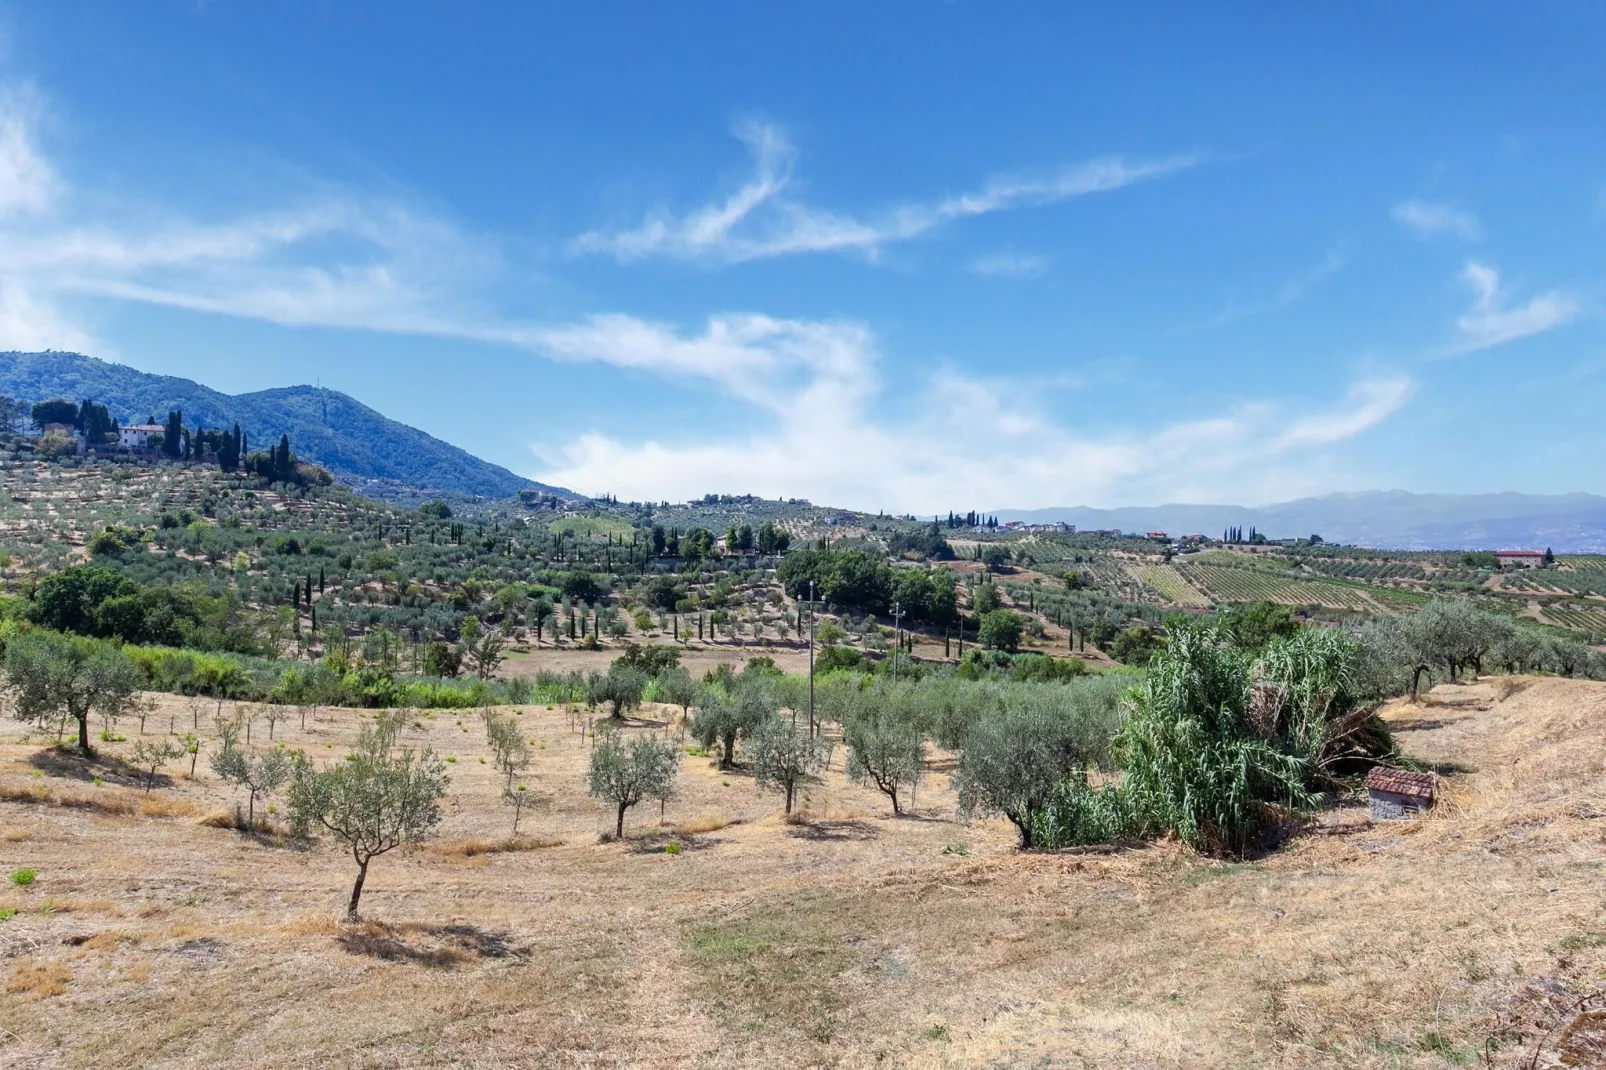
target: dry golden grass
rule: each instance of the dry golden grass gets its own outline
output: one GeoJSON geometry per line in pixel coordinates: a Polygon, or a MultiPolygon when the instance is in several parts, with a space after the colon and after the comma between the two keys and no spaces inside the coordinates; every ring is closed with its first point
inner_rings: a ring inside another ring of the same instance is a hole
{"type": "Polygon", "coordinates": [[[234,829],[235,821],[232,811],[220,809],[216,809],[208,812],[196,822],[203,827],[222,829],[234,829]]]}
{"type": "Polygon", "coordinates": [[[480,838],[444,841],[434,841],[428,844],[427,850],[438,857],[451,858],[471,858],[483,855],[530,851],[559,846],[564,842],[559,839],[531,837],[526,835],[510,836],[496,838],[480,838]]]}
{"type": "Polygon", "coordinates": [[[34,963],[25,961],[17,965],[5,987],[5,993],[27,1000],[39,1000],[66,994],[66,986],[72,979],[72,975],[65,967],[55,963],[34,963]]]}
{"type": "MultiPolygon", "coordinates": [[[[1017,853],[1006,823],[957,821],[946,773],[933,768],[911,817],[893,818],[883,796],[844,781],[837,766],[783,822],[777,795],[756,793],[749,776],[689,756],[663,822],[652,803],[630,812],[624,843],[597,844],[613,815],[583,793],[588,744],[570,732],[563,710],[523,709],[538,754],[517,850],[478,726],[463,734],[454,715],[420,716],[407,738],[456,757],[439,840],[374,861],[358,926],[341,919],[354,864],[327,839],[306,850],[277,837],[231,831],[235,794],[206,774],[158,788],[151,797],[228,821],[168,821],[143,810],[42,805],[38,795],[137,796],[130,785],[91,787],[76,767],[33,778],[39,746],[0,726],[0,790],[0,826],[29,837],[0,837],[0,869],[37,868],[34,884],[0,889],[0,952],[18,989],[0,999],[0,1064],[158,1066],[901,1067],[1434,1068],[1481,1063],[1504,1066],[1584,1040],[1587,1025],[1565,1032],[1606,973],[1606,686],[1550,678],[1438,689],[1426,704],[1391,708],[1403,748],[1446,775],[1443,800],[1422,819],[1374,826],[1351,804],[1271,856],[1233,865],[1201,858],[1172,843],[1101,853],[1017,853]]],[[[319,760],[336,760],[363,722],[354,711],[327,711],[279,734],[319,760]]]]}
{"type": "Polygon", "coordinates": [[[675,834],[686,835],[704,834],[717,831],[738,823],[741,819],[722,814],[705,814],[672,824],[675,834]]]}

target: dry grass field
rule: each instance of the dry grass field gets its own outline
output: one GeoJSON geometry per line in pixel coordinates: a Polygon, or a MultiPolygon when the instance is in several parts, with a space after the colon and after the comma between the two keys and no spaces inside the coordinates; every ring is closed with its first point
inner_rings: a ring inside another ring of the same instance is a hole
{"type": "MultiPolygon", "coordinates": [[[[141,794],[114,761],[130,744],[110,744],[94,767],[47,748],[12,721],[0,728],[0,870],[36,869],[33,883],[0,890],[0,1064],[9,1067],[681,1067],[1427,1067],[1492,1066],[1603,1065],[1588,998],[1606,983],[1606,685],[1537,677],[1446,688],[1389,712],[1406,749],[1451,775],[1445,799],[1426,819],[1371,826],[1360,807],[1339,808],[1274,854],[1237,865],[1204,860],[1171,844],[1107,853],[1018,854],[1004,822],[957,822],[945,761],[935,760],[912,816],[894,820],[883,797],[844,782],[840,750],[794,824],[743,775],[688,756],[662,824],[655,803],[631,812],[625,843],[598,843],[611,816],[582,789],[588,747],[562,708],[523,707],[520,718],[537,749],[523,839],[512,842],[477,716],[422,712],[409,736],[455,759],[440,838],[375,861],[358,926],[339,919],[355,867],[327,840],[309,847],[212,826],[237,800],[204,769],[141,794]]],[[[357,711],[324,711],[302,731],[296,719],[276,725],[276,739],[334,761],[361,724],[357,711]]],[[[145,730],[184,729],[192,714],[182,699],[164,698],[145,730]]]]}

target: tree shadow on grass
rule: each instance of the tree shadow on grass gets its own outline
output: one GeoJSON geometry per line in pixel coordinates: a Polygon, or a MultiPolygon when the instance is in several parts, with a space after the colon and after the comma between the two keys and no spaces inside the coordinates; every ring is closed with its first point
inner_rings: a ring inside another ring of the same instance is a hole
{"type": "MultiPolygon", "coordinates": [[[[148,774],[115,756],[96,751],[85,757],[73,746],[59,745],[44,748],[29,756],[28,763],[48,776],[91,782],[97,779],[126,786],[143,788],[148,774]]],[[[159,776],[156,783],[161,784],[164,778],[159,776]]]]}
{"type": "Polygon", "coordinates": [[[660,831],[626,837],[626,844],[631,854],[648,854],[667,853],[666,849],[671,843],[680,845],[675,853],[696,851],[708,849],[720,842],[718,838],[700,835],[678,833],[670,830],[660,831]]]}
{"type": "Polygon", "coordinates": [[[675,722],[639,716],[631,716],[627,715],[617,718],[602,717],[595,720],[595,726],[611,726],[623,729],[667,729],[675,727],[675,722]]]}
{"type": "Polygon", "coordinates": [[[859,819],[815,819],[801,818],[786,825],[787,836],[819,842],[840,842],[865,841],[877,838],[880,832],[872,825],[859,819]]]}
{"type": "Polygon", "coordinates": [[[412,964],[434,969],[451,969],[489,959],[527,959],[530,954],[529,946],[515,943],[511,933],[465,924],[437,925],[418,923],[391,924],[381,922],[362,921],[346,925],[336,940],[349,954],[361,955],[386,961],[412,964]]]}

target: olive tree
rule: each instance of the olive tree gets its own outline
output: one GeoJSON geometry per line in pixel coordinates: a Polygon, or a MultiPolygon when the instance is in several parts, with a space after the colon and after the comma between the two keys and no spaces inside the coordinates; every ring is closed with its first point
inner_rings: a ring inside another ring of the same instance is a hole
{"type": "Polygon", "coordinates": [[[170,762],[189,753],[188,741],[181,743],[164,738],[159,740],[141,739],[135,742],[130,753],[131,764],[146,772],[145,793],[149,793],[160,768],[170,762]]]}
{"type": "Polygon", "coordinates": [[[678,769],[680,750],[672,741],[651,736],[641,736],[624,743],[617,728],[606,725],[599,728],[597,745],[592,753],[588,771],[588,793],[613,804],[616,809],[615,838],[622,838],[624,818],[627,810],[647,798],[668,798],[678,769]]]}
{"type": "Polygon", "coordinates": [[[693,737],[707,750],[718,744],[721,751],[720,766],[727,769],[733,764],[738,737],[748,740],[758,727],[777,714],[779,706],[775,691],[768,681],[756,675],[750,677],[745,674],[732,685],[729,694],[714,686],[704,687],[693,704],[696,711],[692,725],[693,737]]]}
{"type": "Polygon", "coordinates": [[[824,738],[811,735],[805,726],[801,731],[782,717],[772,716],[761,724],[752,735],[748,750],[756,785],[761,788],[773,786],[784,794],[784,813],[791,814],[798,786],[813,780],[826,761],[830,745],[824,738]]]}
{"type": "Polygon", "coordinates": [[[690,709],[698,696],[698,686],[686,670],[677,666],[661,671],[655,678],[656,689],[660,701],[679,706],[683,709],[683,720],[689,717],[690,709]]]}
{"type": "Polygon", "coordinates": [[[209,759],[212,770],[223,780],[248,789],[247,828],[254,828],[254,805],[258,796],[269,797],[291,778],[294,764],[289,752],[276,748],[257,754],[248,753],[241,746],[239,740],[239,721],[219,722],[219,746],[209,759]]]}
{"type": "Polygon", "coordinates": [[[130,659],[115,647],[88,639],[62,636],[46,632],[36,632],[12,637],[5,650],[5,678],[11,692],[13,714],[17,719],[47,726],[52,722],[76,721],[78,729],[78,747],[84,755],[90,754],[89,719],[93,712],[112,719],[131,710],[138,697],[139,670],[130,659]]]}
{"type": "Polygon", "coordinates": [[[506,776],[506,788],[510,789],[515,776],[530,765],[532,754],[528,743],[524,738],[515,717],[496,713],[488,708],[483,714],[488,744],[492,752],[495,767],[506,776]]]}
{"type": "Polygon", "coordinates": [[[297,752],[290,796],[290,810],[294,830],[302,836],[319,824],[347,846],[358,869],[347,907],[347,918],[356,918],[369,865],[374,858],[406,843],[424,839],[442,819],[440,803],[449,783],[442,760],[429,748],[417,750],[397,746],[400,721],[382,717],[377,723],[363,726],[355,747],[346,759],[316,771],[305,755],[297,752]]]}
{"type": "Polygon", "coordinates": [[[879,711],[867,711],[862,715],[848,719],[843,726],[844,741],[848,749],[846,773],[851,781],[870,784],[890,798],[895,815],[901,814],[900,791],[917,785],[923,770],[924,739],[918,725],[909,720],[879,711]]]}
{"type": "Polygon", "coordinates": [[[1484,657],[1501,646],[1515,632],[1511,618],[1481,610],[1466,599],[1431,601],[1410,618],[1406,626],[1418,664],[1413,675],[1417,679],[1430,665],[1441,664],[1447,669],[1450,681],[1454,682],[1460,669],[1470,666],[1475,675],[1481,671],[1484,657]]]}
{"type": "Polygon", "coordinates": [[[501,796],[502,802],[512,808],[514,814],[511,834],[516,837],[522,812],[529,799],[529,795],[524,784],[519,784],[515,786],[510,783],[505,787],[501,796]]]}
{"type": "Polygon", "coordinates": [[[1022,849],[1032,848],[1034,822],[1062,783],[1088,763],[1075,725],[1070,720],[1045,710],[1017,707],[973,724],[967,733],[957,768],[958,810],[962,817],[1000,812],[1016,826],[1022,849]]]}
{"type": "Polygon", "coordinates": [[[648,676],[640,670],[630,666],[619,664],[616,660],[607,673],[591,673],[587,680],[587,699],[593,704],[609,704],[611,708],[610,716],[616,720],[622,717],[625,711],[639,706],[645,690],[648,676]]]}

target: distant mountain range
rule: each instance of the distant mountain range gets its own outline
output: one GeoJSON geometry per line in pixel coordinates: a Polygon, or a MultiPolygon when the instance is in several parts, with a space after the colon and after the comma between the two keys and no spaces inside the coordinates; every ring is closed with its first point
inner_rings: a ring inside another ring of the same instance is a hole
{"type": "Polygon", "coordinates": [[[441,493],[503,499],[530,488],[578,498],[573,492],[533,482],[414,428],[388,418],[341,392],[308,386],[293,386],[231,396],[182,378],[144,373],[132,368],[73,353],[4,352],[0,354],[0,394],[33,402],[59,397],[78,402],[87,398],[108,406],[113,417],[124,423],[154,417],[162,423],[170,409],[181,409],[186,426],[231,427],[238,422],[252,443],[265,447],[286,432],[298,457],[319,463],[338,478],[378,497],[409,497],[441,493]]]}
{"type": "Polygon", "coordinates": [[[1271,538],[1321,535],[1326,541],[1389,549],[1449,549],[1552,548],[1557,552],[1606,553],[1606,497],[1582,493],[1559,495],[1500,493],[1472,495],[1416,494],[1404,491],[1371,491],[1302,499],[1256,508],[1238,506],[1181,504],[1110,509],[1075,507],[995,511],[1000,520],[1073,523],[1080,529],[1162,530],[1174,535],[1194,533],[1217,537],[1230,526],[1255,529],[1271,538]]]}

